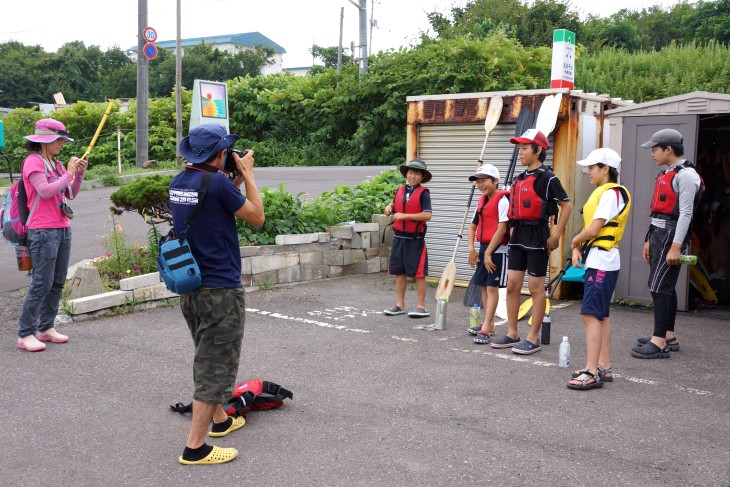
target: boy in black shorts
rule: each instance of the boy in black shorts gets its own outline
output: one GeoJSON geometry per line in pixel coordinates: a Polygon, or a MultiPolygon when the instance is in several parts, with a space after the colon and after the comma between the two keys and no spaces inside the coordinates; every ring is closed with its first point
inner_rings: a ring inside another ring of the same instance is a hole
{"type": "Polygon", "coordinates": [[[529,129],[521,136],[510,139],[511,144],[519,144],[519,157],[526,170],[516,177],[512,183],[510,197],[509,218],[512,228],[508,248],[508,272],[507,299],[508,333],[490,343],[493,348],[512,348],[513,353],[526,355],[535,353],[540,350],[539,333],[546,307],[545,279],[550,252],[559,247],[559,240],[565,228],[572,209],[570,201],[560,181],[550,169],[543,165],[549,145],[547,137],[539,130],[529,129]],[[521,289],[525,272],[529,272],[528,285],[532,299],[532,325],[526,339],[521,341],[518,335],[517,324],[521,289]],[[559,220],[550,233],[549,219],[559,212],[559,220]]]}
{"type": "Polygon", "coordinates": [[[429,190],[420,184],[430,181],[432,176],[423,160],[415,159],[400,166],[399,170],[406,177],[407,183],[399,188],[393,202],[386,206],[384,213],[388,216],[392,214],[394,234],[390,257],[389,274],[396,276],[397,304],[392,308],[384,310],[385,315],[391,316],[405,314],[405,294],[408,277],[414,278],[418,304],[416,308],[408,313],[408,317],[417,318],[427,317],[431,314],[425,307],[426,283],[425,279],[428,273],[428,260],[425,242],[426,224],[431,218],[432,210],[429,190]]]}
{"type": "Polygon", "coordinates": [[[485,317],[481,326],[469,328],[469,332],[475,335],[474,342],[478,344],[487,344],[495,330],[494,317],[499,299],[498,288],[507,286],[507,258],[509,191],[497,189],[500,177],[498,169],[490,164],[484,164],[468,179],[475,182],[476,186],[482,193],[468,234],[469,264],[475,269],[474,283],[480,286],[485,310],[485,317]],[[475,248],[475,241],[479,242],[479,252],[475,248]]]}

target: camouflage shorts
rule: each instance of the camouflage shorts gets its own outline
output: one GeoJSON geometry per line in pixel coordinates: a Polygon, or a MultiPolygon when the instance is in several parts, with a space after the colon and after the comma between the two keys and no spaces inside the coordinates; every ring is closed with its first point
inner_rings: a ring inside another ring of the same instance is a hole
{"type": "Polygon", "coordinates": [[[241,345],[244,331],[245,313],[244,290],[240,288],[203,288],[181,295],[181,309],[190,330],[195,347],[193,374],[195,387],[193,398],[201,402],[223,404],[231,398],[239,364],[241,345]]]}

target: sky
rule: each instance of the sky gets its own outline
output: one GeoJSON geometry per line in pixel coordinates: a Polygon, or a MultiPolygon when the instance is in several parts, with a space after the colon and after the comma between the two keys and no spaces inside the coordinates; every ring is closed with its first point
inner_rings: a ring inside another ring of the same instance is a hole
{"type": "MultiPolygon", "coordinates": [[[[344,6],[343,45],[349,48],[351,41],[358,43],[358,9],[347,0],[181,0],[181,37],[186,38],[242,33],[257,31],[282,46],[287,52],[282,59],[284,67],[312,66],[311,45],[336,46],[339,41],[340,8],[344,6]]],[[[15,40],[27,45],[41,45],[47,52],[54,52],[66,42],[81,40],[88,46],[96,45],[105,50],[115,45],[125,50],[137,44],[138,18],[138,0],[66,0],[35,0],[29,4],[14,0],[3,0],[0,9],[0,43],[15,40]]],[[[368,20],[372,11],[377,27],[372,29],[371,53],[417,43],[421,33],[430,29],[426,13],[433,11],[448,13],[452,5],[463,6],[468,0],[367,0],[368,20]]],[[[655,5],[672,6],[678,0],[572,0],[571,4],[584,18],[589,14],[607,16],[623,8],[635,10],[655,5]]],[[[157,31],[159,41],[174,40],[176,36],[176,0],[148,0],[148,25],[157,31]]]]}

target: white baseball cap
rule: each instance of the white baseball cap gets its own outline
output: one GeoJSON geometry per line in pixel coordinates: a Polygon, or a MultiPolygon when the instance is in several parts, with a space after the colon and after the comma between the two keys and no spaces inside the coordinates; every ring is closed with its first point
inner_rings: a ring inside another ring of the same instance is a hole
{"type": "Polygon", "coordinates": [[[498,169],[494,166],[490,164],[484,164],[479,167],[475,174],[469,177],[469,181],[474,181],[478,179],[483,179],[488,177],[492,177],[497,180],[501,179],[500,178],[500,174],[498,169]]]}
{"type": "Polygon", "coordinates": [[[593,150],[584,160],[577,161],[577,164],[581,166],[589,166],[601,163],[618,170],[620,168],[621,158],[619,154],[610,148],[601,148],[593,150]]]}

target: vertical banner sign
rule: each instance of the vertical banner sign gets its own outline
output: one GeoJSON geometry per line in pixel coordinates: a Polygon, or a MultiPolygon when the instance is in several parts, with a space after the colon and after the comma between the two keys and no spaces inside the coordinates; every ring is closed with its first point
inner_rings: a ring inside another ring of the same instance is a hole
{"type": "Polygon", "coordinates": [[[194,79],[192,106],[189,129],[191,129],[203,123],[211,123],[221,125],[229,131],[229,116],[228,107],[227,84],[224,83],[194,79]]]}
{"type": "Polygon", "coordinates": [[[575,33],[564,29],[558,29],[554,31],[553,40],[553,49],[551,73],[551,88],[565,88],[574,89],[575,48],[575,33]]]}

